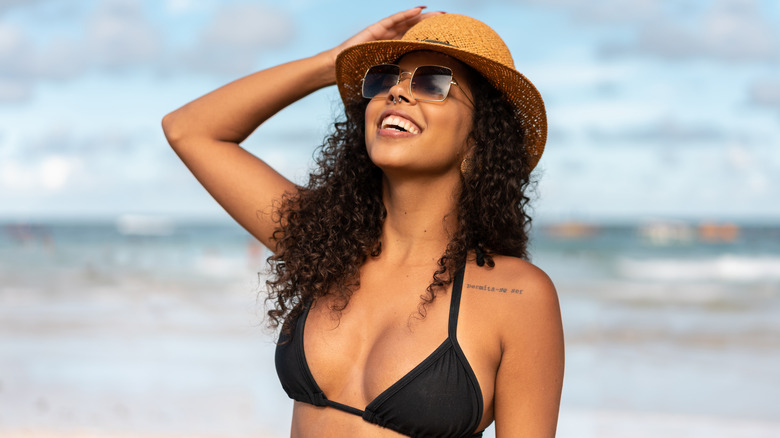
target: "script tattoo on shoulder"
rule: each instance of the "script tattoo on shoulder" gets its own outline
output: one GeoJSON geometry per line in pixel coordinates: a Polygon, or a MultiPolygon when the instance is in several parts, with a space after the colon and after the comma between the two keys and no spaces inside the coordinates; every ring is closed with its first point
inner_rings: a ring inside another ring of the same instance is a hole
{"type": "Polygon", "coordinates": [[[467,283],[466,286],[467,289],[472,289],[490,292],[495,292],[516,294],[520,294],[524,291],[522,289],[499,287],[491,285],[483,284],[475,284],[467,283]]]}

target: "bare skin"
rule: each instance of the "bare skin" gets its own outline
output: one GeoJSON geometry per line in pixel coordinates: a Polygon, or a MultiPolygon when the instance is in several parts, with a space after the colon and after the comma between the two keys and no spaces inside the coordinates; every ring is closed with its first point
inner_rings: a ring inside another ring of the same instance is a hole
{"type": "MultiPolygon", "coordinates": [[[[470,151],[468,140],[471,118],[470,88],[461,79],[463,68],[457,61],[440,54],[426,52],[407,55],[399,63],[406,72],[425,64],[448,65],[463,87],[453,87],[443,102],[417,102],[408,91],[408,79],[394,87],[387,99],[372,99],[366,111],[366,143],[371,160],[383,170],[383,199],[388,213],[382,229],[382,253],[360,267],[361,286],[337,321],[329,310],[326,298],[314,304],[305,325],[304,346],[311,371],[328,398],[360,409],[422,361],[446,338],[450,293],[440,293],[423,320],[416,316],[419,302],[453,229],[454,198],[441,193],[456,193],[460,183],[459,164],[470,151]],[[388,110],[396,111],[420,127],[419,135],[400,136],[381,128],[381,120],[388,110]]],[[[554,437],[563,376],[563,339],[557,295],[548,277],[535,266],[516,258],[497,256],[495,268],[478,267],[472,259],[466,268],[457,338],[479,381],[485,404],[480,431],[495,420],[497,437],[554,437]]],[[[231,216],[267,247],[274,249],[272,211],[282,194],[295,191],[297,187],[263,162],[238,145],[263,122],[289,104],[318,89],[335,83],[334,57],[348,46],[367,41],[399,38],[412,26],[429,15],[414,7],[376,23],[334,49],[242,78],[194,101],[166,116],[162,122],[169,142],[194,175],[231,216]]],[[[333,408],[319,408],[296,401],[291,432],[293,437],[391,437],[400,435],[333,408]]]]}

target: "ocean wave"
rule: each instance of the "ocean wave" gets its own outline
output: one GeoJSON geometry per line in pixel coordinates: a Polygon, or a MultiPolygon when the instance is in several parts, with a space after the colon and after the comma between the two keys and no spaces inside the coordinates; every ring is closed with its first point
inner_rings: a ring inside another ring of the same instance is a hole
{"type": "Polygon", "coordinates": [[[657,259],[620,259],[617,264],[619,275],[631,279],[666,281],[724,281],[743,282],[780,281],[780,257],[774,256],[751,256],[724,255],[715,257],[694,259],[671,258],[657,259]]]}

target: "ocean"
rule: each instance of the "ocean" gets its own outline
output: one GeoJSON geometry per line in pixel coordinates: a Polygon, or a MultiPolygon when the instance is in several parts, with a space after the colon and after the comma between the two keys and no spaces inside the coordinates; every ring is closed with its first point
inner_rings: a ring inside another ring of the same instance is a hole
{"type": "MultiPolygon", "coordinates": [[[[140,217],[124,217],[116,221],[12,223],[0,224],[0,437],[176,437],[288,437],[292,404],[278,384],[273,363],[274,334],[264,326],[263,288],[266,250],[232,223],[192,223],[140,217]]],[[[567,361],[558,437],[778,437],[780,431],[780,227],[744,224],[649,221],[630,224],[536,224],[531,249],[532,261],[548,273],[558,288],[565,328],[567,361]]],[[[484,436],[495,436],[492,426],[484,436]]]]}

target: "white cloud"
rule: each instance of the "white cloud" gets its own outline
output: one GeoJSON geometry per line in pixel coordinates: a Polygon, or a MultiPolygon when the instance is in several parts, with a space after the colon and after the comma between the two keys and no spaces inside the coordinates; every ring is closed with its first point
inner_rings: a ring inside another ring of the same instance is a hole
{"type": "Polygon", "coordinates": [[[0,55],[7,56],[10,54],[14,54],[22,44],[24,36],[19,27],[7,25],[0,25],[0,55]]]}
{"type": "Polygon", "coordinates": [[[229,5],[218,11],[211,25],[204,30],[202,43],[208,44],[250,48],[257,48],[272,47],[282,45],[289,41],[292,36],[292,22],[287,16],[279,11],[263,5],[247,4],[239,4],[235,5],[229,5]]]}
{"type": "Polygon", "coordinates": [[[766,78],[755,81],[750,88],[750,99],[751,103],[761,106],[772,106],[780,108],[780,79],[776,77],[772,78],[766,78]]]}
{"type": "MultiPolygon", "coordinates": [[[[625,0],[510,0],[509,3],[515,3],[538,6],[547,9],[555,9],[563,11],[572,17],[578,23],[596,24],[601,25],[605,24],[636,23],[655,19],[664,16],[667,12],[668,2],[653,0],[633,0],[629,2],[625,0]]],[[[685,7],[690,1],[678,0],[677,7],[685,7]]]]}
{"type": "Polygon", "coordinates": [[[641,125],[624,127],[608,130],[598,127],[589,130],[592,140],[596,143],[612,142],[626,145],[649,144],[660,146],[670,146],[682,148],[689,146],[698,146],[702,144],[714,144],[723,143],[729,135],[719,127],[712,124],[695,124],[685,123],[678,120],[668,118],[656,121],[647,121],[641,125]]]}
{"type": "Polygon", "coordinates": [[[62,157],[54,156],[48,158],[41,163],[39,167],[40,171],[40,180],[43,187],[49,190],[55,190],[63,188],[66,184],[76,165],[73,161],[62,157]]]}
{"type": "Polygon", "coordinates": [[[16,17],[24,17],[31,18],[35,21],[36,25],[44,25],[52,23],[59,23],[77,14],[83,0],[0,0],[0,18],[7,12],[13,11],[16,17]]]}
{"type": "Polygon", "coordinates": [[[777,23],[772,23],[757,0],[720,0],[709,2],[686,0],[669,1],[647,0],[595,0],[591,1],[573,0],[520,0],[521,3],[532,4],[564,11],[577,23],[602,26],[606,24],[619,26],[624,25],[636,30],[637,40],[633,42],[619,41],[606,41],[600,51],[607,55],[647,54],[668,59],[682,59],[694,57],[702,57],[732,61],[760,61],[780,58],[780,34],[777,23]]]}
{"type": "Polygon", "coordinates": [[[726,173],[732,175],[737,185],[744,189],[746,195],[755,196],[765,196],[769,198],[777,195],[777,185],[771,181],[777,179],[777,173],[770,160],[766,159],[766,154],[773,155],[772,146],[763,145],[751,147],[741,142],[731,142],[727,148],[725,157],[726,173]]]}
{"type": "Polygon", "coordinates": [[[704,27],[705,50],[713,55],[731,59],[755,59],[759,60],[777,57],[780,50],[780,37],[776,23],[770,23],[762,13],[754,0],[730,0],[718,2],[711,12],[705,16],[704,27]]]}
{"type": "Polygon", "coordinates": [[[142,7],[139,3],[128,0],[110,0],[101,4],[85,23],[73,23],[84,29],[80,37],[55,36],[44,43],[33,43],[32,29],[0,23],[0,101],[12,101],[31,97],[30,88],[38,81],[72,79],[94,68],[115,69],[155,64],[161,55],[162,49],[159,33],[144,14],[142,7]]]}
{"type": "Polygon", "coordinates": [[[727,161],[731,167],[736,170],[748,170],[755,167],[756,163],[749,149],[743,144],[735,142],[730,142],[727,148],[727,161]]]}
{"type": "Polygon", "coordinates": [[[89,69],[90,65],[93,61],[89,50],[83,42],[69,38],[63,37],[50,42],[46,47],[42,47],[37,50],[31,68],[33,71],[33,77],[48,80],[64,80],[77,77],[89,69]]]}
{"type": "Polygon", "coordinates": [[[0,188],[11,193],[44,191],[51,192],[62,190],[68,185],[72,177],[81,166],[81,162],[78,158],[55,155],[50,155],[39,161],[33,163],[29,163],[13,160],[4,160],[0,167],[0,188]]]}
{"type": "Polygon", "coordinates": [[[686,27],[674,22],[662,23],[658,22],[645,26],[641,31],[637,50],[668,58],[691,57],[706,57],[734,61],[759,61],[777,58],[780,51],[780,44],[777,31],[761,14],[754,2],[749,0],[728,0],[719,2],[694,25],[686,27]]]}
{"type": "Polygon", "coordinates": [[[761,173],[751,173],[748,177],[747,182],[747,186],[752,194],[766,194],[770,192],[770,183],[769,179],[765,174],[761,173]]]}
{"type": "Polygon", "coordinates": [[[163,46],[161,34],[144,13],[143,5],[133,0],[112,0],[102,4],[88,22],[87,33],[88,50],[93,61],[102,66],[113,68],[142,65],[156,62],[162,53],[163,46]]]}
{"type": "Polygon", "coordinates": [[[31,74],[34,70],[34,60],[31,56],[34,47],[28,37],[20,27],[0,23],[0,77],[18,77],[31,74]]]}
{"type": "Polygon", "coordinates": [[[195,1],[191,0],[166,0],[165,4],[166,6],[166,10],[170,13],[176,15],[187,13],[192,11],[196,9],[198,5],[195,1]]]}
{"type": "MultiPolygon", "coordinates": [[[[25,28],[0,21],[0,101],[19,101],[29,98],[36,83],[42,81],[75,79],[86,73],[97,70],[117,72],[138,69],[161,72],[181,71],[226,74],[232,76],[249,72],[256,68],[258,57],[265,51],[285,46],[294,36],[293,20],[287,13],[269,6],[251,3],[220,5],[208,15],[210,19],[190,46],[174,47],[159,24],[152,20],[145,2],[130,0],[103,0],[94,10],[79,14],[69,14],[71,21],[68,25],[76,34],[56,34],[43,41],[35,35],[33,26],[25,28]]],[[[187,0],[169,0],[167,7],[179,14],[205,8],[187,0]]],[[[22,2],[0,1],[0,12],[22,2]]]]}
{"type": "Polygon", "coordinates": [[[194,69],[212,73],[233,75],[248,73],[255,67],[259,56],[264,50],[280,48],[288,44],[295,35],[293,20],[286,13],[265,5],[253,4],[236,4],[225,6],[217,11],[212,20],[202,31],[196,45],[185,52],[182,57],[184,62],[194,69]]]}
{"type": "Polygon", "coordinates": [[[706,58],[728,61],[755,62],[780,59],[780,35],[776,24],[771,23],[763,13],[755,0],[719,0],[703,11],[677,15],[671,13],[651,14],[642,19],[628,19],[638,27],[638,36],[636,43],[607,43],[601,48],[602,53],[609,55],[646,54],[668,59],[706,58]]]}
{"type": "Polygon", "coordinates": [[[12,9],[18,6],[22,6],[28,7],[36,3],[40,3],[40,0],[0,0],[0,15],[7,11],[12,9]]]}
{"type": "Polygon", "coordinates": [[[588,1],[578,0],[522,0],[523,3],[533,4],[564,9],[570,11],[575,20],[582,22],[596,23],[600,24],[607,23],[643,21],[664,15],[664,3],[656,0],[633,0],[629,2],[622,0],[592,0],[588,1]]]}
{"type": "Polygon", "coordinates": [[[640,67],[626,64],[595,63],[584,61],[567,62],[561,59],[561,62],[547,62],[543,65],[535,68],[534,76],[539,78],[534,81],[552,90],[559,91],[561,87],[568,89],[580,89],[584,87],[594,87],[607,82],[616,82],[636,74],[640,67]]]}
{"type": "Polygon", "coordinates": [[[0,77],[0,102],[20,102],[28,100],[32,94],[32,87],[29,81],[5,78],[0,77]]]}

